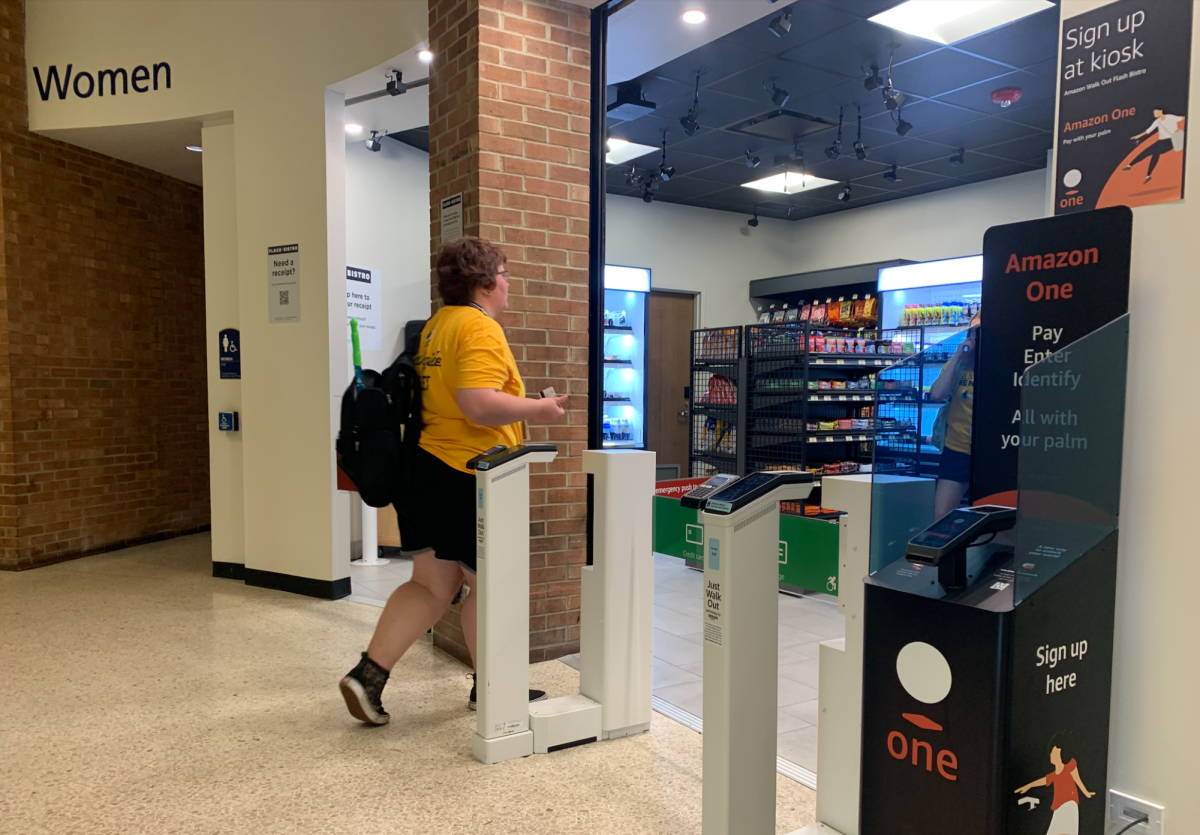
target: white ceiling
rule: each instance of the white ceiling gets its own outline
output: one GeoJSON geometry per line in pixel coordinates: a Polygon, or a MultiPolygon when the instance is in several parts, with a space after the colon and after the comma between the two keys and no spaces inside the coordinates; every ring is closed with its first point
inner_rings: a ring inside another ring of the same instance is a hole
{"type": "Polygon", "coordinates": [[[55,130],[43,132],[49,137],[147,168],[196,185],[202,185],[202,154],[186,150],[188,145],[201,146],[201,126],[206,121],[221,117],[219,113],[214,115],[166,121],[125,125],[55,130]]]}
{"type": "Polygon", "coordinates": [[[772,3],[767,0],[636,0],[609,18],[607,83],[612,84],[636,78],[673,60],[759,19],[778,14],[793,1],[772,3]],[[692,9],[703,10],[708,16],[704,23],[697,25],[685,24],[681,18],[683,12],[692,9]]]}

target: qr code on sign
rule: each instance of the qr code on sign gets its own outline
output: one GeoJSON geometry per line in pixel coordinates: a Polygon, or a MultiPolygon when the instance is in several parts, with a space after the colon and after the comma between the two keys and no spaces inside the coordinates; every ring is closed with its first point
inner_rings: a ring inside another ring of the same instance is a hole
{"type": "Polygon", "coordinates": [[[290,290],[280,290],[279,293],[279,303],[281,306],[285,306],[289,305],[289,298],[290,290]]]}

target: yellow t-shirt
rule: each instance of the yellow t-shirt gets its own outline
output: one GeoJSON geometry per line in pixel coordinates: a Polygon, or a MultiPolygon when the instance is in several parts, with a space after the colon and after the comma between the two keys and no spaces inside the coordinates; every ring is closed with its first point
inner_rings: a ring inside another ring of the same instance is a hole
{"type": "Polygon", "coordinates": [[[468,306],[444,306],[433,315],[423,329],[415,363],[422,380],[422,410],[423,426],[419,445],[448,465],[466,473],[467,460],[496,445],[513,446],[522,443],[522,427],[520,423],[497,427],[480,426],[468,420],[458,407],[455,394],[459,388],[489,388],[519,397],[525,397],[525,389],[515,360],[500,325],[478,309],[468,306]]]}
{"type": "Polygon", "coordinates": [[[944,446],[957,452],[971,455],[971,438],[975,373],[973,369],[964,373],[955,389],[947,410],[944,446]]]}

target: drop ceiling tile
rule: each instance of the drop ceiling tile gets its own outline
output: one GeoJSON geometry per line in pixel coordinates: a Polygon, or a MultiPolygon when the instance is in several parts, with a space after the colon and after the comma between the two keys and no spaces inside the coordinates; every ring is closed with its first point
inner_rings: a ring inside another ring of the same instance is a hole
{"type": "Polygon", "coordinates": [[[964,41],[954,43],[954,48],[1020,68],[1028,67],[1043,61],[1057,58],[1059,33],[1059,7],[1037,13],[964,41]]]}
{"type": "Polygon", "coordinates": [[[704,202],[719,204],[739,211],[743,210],[748,214],[752,212],[752,207],[760,198],[761,193],[754,190],[740,187],[733,187],[710,193],[701,198],[704,202]]]}
{"type": "Polygon", "coordinates": [[[885,166],[880,171],[874,172],[859,180],[851,181],[856,185],[867,185],[889,191],[903,191],[917,187],[943,181],[947,178],[927,172],[909,168],[898,167],[897,172],[898,179],[894,184],[883,179],[883,174],[890,170],[890,166],[885,166]]]}
{"type": "Polygon", "coordinates": [[[950,178],[940,178],[935,181],[919,185],[903,190],[902,196],[907,197],[917,196],[922,194],[926,194],[964,185],[961,181],[950,178]]]}
{"type": "Polygon", "coordinates": [[[904,167],[910,167],[942,157],[949,156],[954,150],[943,145],[915,138],[910,135],[899,142],[890,144],[872,152],[871,160],[889,165],[894,164],[904,167]]]}
{"type": "Polygon", "coordinates": [[[947,153],[931,161],[912,166],[919,170],[957,179],[962,179],[969,176],[975,176],[978,172],[1002,166],[1012,165],[1009,161],[970,151],[966,152],[964,165],[957,167],[949,163],[949,158],[954,152],[947,148],[947,153]]]}
{"type": "Polygon", "coordinates": [[[770,79],[774,78],[778,87],[784,89],[795,99],[837,86],[845,80],[842,76],[819,69],[800,66],[773,58],[768,58],[759,63],[730,76],[710,87],[716,91],[762,102],[764,111],[772,108],[770,79]]]}
{"type": "MultiPolygon", "coordinates": [[[[702,89],[699,100],[699,121],[701,125],[715,128],[726,127],[773,109],[770,101],[754,100],[702,89]]],[[[677,120],[685,116],[691,109],[695,99],[692,91],[686,95],[679,97],[659,106],[655,115],[677,120]]],[[[682,131],[677,123],[676,129],[682,131]]]]}
{"type": "Polygon", "coordinates": [[[769,27],[772,20],[783,13],[783,5],[773,10],[770,14],[727,35],[724,39],[734,44],[772,55],[777,55],[858,21],[857,16],[842,9],[822,4],[800,0],[786,7],[792,9],[792,29],[784,36],[776,36],[769,27]]]}
{"type": "Polygon", "coordinates": [[[656,194],[679,199],[689,199],[706,195],[722,189],[722,184],[693,177],[677,176],[666,182],[659,182],[656,194]]]}
{"type": "Polygon", "coordinates": [[[788,109],[822,118],[834,124],[837,123],[840,108],[845,108],[845,116],[848,122],[856,118],[857,107],[861,106],[865,124],[870,118],[887,113],[881,91],[867,92],[859,80],[852,80],[831,88],[800,98],[793,97],[788,104],[788,109]]]}
{"type": "Polygon", "coordinates": [[[1007,73],[1009,68],[998,63],[953,50],[944,48],[927,54],[896,67],[894,74],[894,84],[898,90],[925,98],[930,98],[1007,73]]]}
{"type": "Polygon", "coordinates": [[[983,170],[973,171],[959,178],[963,183],[973,183],[1038,170],[1036,166],[1014,163],[1008,163],[1003,165],[983,170]]]}
{"type": "Polygon", "coordinates": [[[863,18],[869,18],[899,4],[900,0],[816,0],[816,2],[837,7],[863,18]]]}
{"type": "MultiPolygon", "coordinates": [[[[651,115],[646,115],[634,120],[623,122],[609,128],[609,136],[616,138],[653,147],[659,146],[662,141],[662,131],[666,129],[668,147],[674,147],[688,139],[679,124],[677,120],[651,115]]],[[[703,127],[690,139],[697,140],[713,131],[703,127]]]]}
{"type": "MultiPolygon", "coordinates": [[[[694,83],[686,84],[651,74],[643,77],[639,80],[644,99],[658,105],[687,93],[691,93],[694,89],[694,83]]],[[[607,104],[611,105],[616,102],[618,84],[611,84],[606,87],[607,104]]]]}
{"type": "Polygon", "coordinates": [[[822,69],[859,80],[859,85],[867,76],[866,69],[875,64],[885,75],[891,52],[890,44],[899,43],[895,59],[897,63],[915,58],[937,48],[936,44],[862,20],[783,53],[784,60],[822,69]]]}
{"type": "Polygon", "coordinates": [[[1028,136],[1037,133],[1035,129],[1012,120],[1004,120],[993,117],[986,117],[926,134],[924,138],[929,141],[936,142],[955,148],[979,149],[991,145],[1028,136]]]}
{"type": "MultiPolygon", "coordinates": [[[[679,176],[689,176],[714,164],[714,159],[699,155],[686,153],[669,147],[667,155],[667,164],[676,168],[679,176]]],[[[661,161],[661,152],[641,158],[637,161],[639,166],[648,165],[657,168],[661,161]]]]}
{"type": "Polygon", "coordinates": [[[870,158],[860,161],[853,157],[843,157],[836,160],[829,160],[822,154],[819,162],[810,161],[807,170],[811,175],[841,182],[851,181],[875,174],[882,174],[889,166],[870,158]]]}
{"type": "Polygon", "coordinates": [[[901,111],[895,112],[884,111],[864,120],[864,125],[874,129],[895,134],[897,113],[901,113],[904,119],[914,126],[906,136],[912,138],[919,138],[942,129],[982,118],[977,112],[931,100],[922,100],[910,104],[906,102],[901,111]]]}
{"type": "Polygon", "coordinates": [[[1014,72],[940,96],[937,100],[977,111],[987,115],[998,115],[1005,110],[1027,106],[1031,104],[1047,100],[1053,100],[1056,95],[1056,81],[1027,72],[1014,72]],[[1008,108],[1002,108],[991,100],[991,93],[996,90],[1010,87],[1022,90],[1022,95],[1019,101],[1008,108]]]}
{"type": "Polygon", "coordinates": [[[738,185],[767,176],[764,171],[769,170],[760,165],[759,169],[749,169],[741,160],[718,163],[707,168],[692,171],[690,176],[727,185],[738,185]]]}
{"type": "Polygon", "coordinates": [[[1056,54],[1054,57],[1048,60],[1040,62],[1027,68],[1029,72],[1054,79],[1058,78],[1059,72],[1059,60],[1056,54]]]}
{"type": "Polygon", "coordinates": [[[1053,99],[1032,103],[1027,105],[1022,101],[1013,106],[1002,110],[997,114],[997,118],[1006,119],[1047,131],[1053,131],[1057,102],[1053,99]]]}
{"type": "Polygon", "coordinates": [[[713,130],[705,133],[698,133],[693,137],[679,142],[677,146],[679,150],[723,160],[741,158],[747,150],[755,153],[764,148],[778,144],[773,140],[765,138],[719,130],[713,130]]]}
{"type": "Polygon", "coordinates": [[[1001,143],[979,148],[979,152],[1016,162],[1027,162],[1044,165],[1047,153],[1053,146],[1053,134],[1046,132],[1001,143]]]}
{"type": "Polygon", "coordinates": [[[702,72],[701,83],[702,87],[710,86],[722,79],[761,62],[769,57],[761,52],[743,47],[718,39],[672,61],[654,71],[654,75],[684,83],[690,88],[694,88],[696,73],[702,72]]]}

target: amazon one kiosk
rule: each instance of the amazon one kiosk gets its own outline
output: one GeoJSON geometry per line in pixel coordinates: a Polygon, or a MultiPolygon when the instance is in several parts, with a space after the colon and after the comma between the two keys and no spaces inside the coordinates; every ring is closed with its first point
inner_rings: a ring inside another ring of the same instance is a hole
{"type": "Polygon", "coordinates": [[[756,472],[729,482],[714,491],[704,484],[681,499],[684,506],[698,507],[704,531],[704,638],[703,828],[704,835],[771,835],[775,832],[777,716],[779,502],[806,500],[812,489],[813,474],[792,471],[756,472]]]}
{"type": "Polygon", "coordinates": [[[580,694],[529,704],[529,464],[551,462],[558,452],[553,445],[529,444],[483,454],[467,464],[476,472],[477,534],[478,635],[476,663],[477,726],[473,742],[474,757],[489,764],[649,730],[652,694],[653,564],[651,553],[651,520],[655,454],[646,451],[585,451],[584,470],[594,476],[593,528],[595,561],[582,570],[581,659],[580,694]]]}

